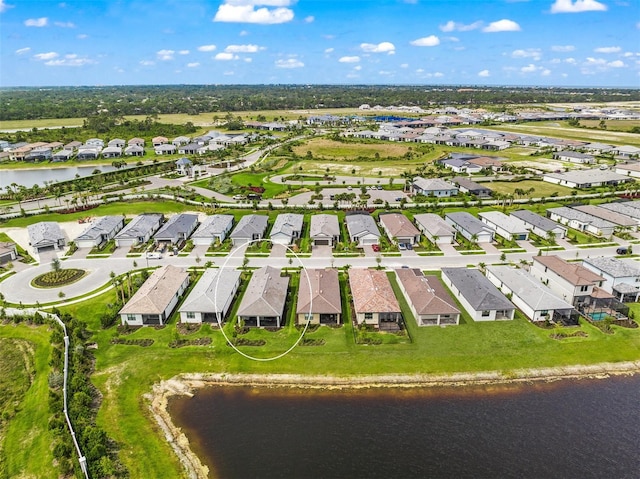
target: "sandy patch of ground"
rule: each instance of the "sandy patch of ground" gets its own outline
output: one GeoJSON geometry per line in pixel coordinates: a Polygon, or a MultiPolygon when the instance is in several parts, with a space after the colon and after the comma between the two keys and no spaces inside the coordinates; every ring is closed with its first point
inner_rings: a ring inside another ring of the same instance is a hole
{"type": "Polygon", "coordinates": [[[183,374],[154,385],[151,393],[144,396],[149,402],[150,410],[185,469],[189,478],[198,479],[208,479],[209,468],[203,464],[190,448],[188,440],[182,431],[173,424],[172,419],[167,410],[168,399],[173,395],[193,396],[195,390],[208,386],[254,386],[322,389],[326,390],[352,388],[356,389],[392,387],[411,388],[466,386],[475,385],[517,383],[529,383],[533,381],[555,381],[563,379],[602,379],[614,375],[632,375],[640,373],[640,361],[633,362],[606,363],[584,366],[579,365],[560,367],[519,370],[507,372],[494,371],[471,373],[458,373],[447,375],[393,375],[342,377],[291,375],[229,374],[221,373],[183,374]]]}

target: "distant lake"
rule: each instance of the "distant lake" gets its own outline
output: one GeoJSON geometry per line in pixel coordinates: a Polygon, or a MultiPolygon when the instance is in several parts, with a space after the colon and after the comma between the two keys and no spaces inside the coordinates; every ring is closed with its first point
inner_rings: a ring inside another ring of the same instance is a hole
{"type": "Polygon", "coordinates": [[[25,169],[16,169],[4,170],[0,168],[0,188],[4,189],[13,183],[30,188],[34,185],[45,186],[45,181],[49,182],[52,181],[56,182],[70,180],[75,178],[77,173],[81,177],[90,176],[96,169],[104,173],[116,170],[112,165],[91,165],[93,166],[61,167],[25,169]]]}
{"type": "Polygon", "coordinates": [[[412,390],[400,389],[328,391],[296,389],[233,387],[210,387],[197,391],[193,398],[178,397],[170,401],[169,409],[174,421],[189,438],[192,448],[212,471],[212,477],[229,478],[486,478],[548,478],[579,479],[594,478],[637,479],[640,475],[640,376],[605,379],[481,387],[412,390]]]}

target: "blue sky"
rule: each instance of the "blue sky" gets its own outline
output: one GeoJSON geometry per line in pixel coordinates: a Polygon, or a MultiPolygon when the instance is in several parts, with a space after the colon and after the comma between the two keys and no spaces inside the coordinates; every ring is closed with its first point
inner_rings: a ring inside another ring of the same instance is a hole
{"type": "Polygon", "coordinates": [[[640,87],[640,0],[214,0],[94,0],[88,1],[0,0],[0,86],[47,86],[165,84],[440,84],[640,87]]]}

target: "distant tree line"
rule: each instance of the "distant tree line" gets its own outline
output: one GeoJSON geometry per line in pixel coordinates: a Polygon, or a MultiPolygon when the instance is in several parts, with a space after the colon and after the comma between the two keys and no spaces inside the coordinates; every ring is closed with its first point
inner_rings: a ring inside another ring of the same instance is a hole
{"type": "Polygon", "coordinates": [[[0,88],[0,120],[24,120],[48,118],[86,118],[106,112],[115,118],[125,115],[151,115],[178,113],[194,115],[209,112],[255,111],[291,109],[356,107],[362,104],[419,106],[423,108],[446,105],[452,105],[473,107],[498,104],[505,105],[560,102],[640,101],[640,93],[637,89],[607,88],[515,87],[454,86],[344,85],[169,85],[159,86],[56,87],[52,88],[0,88]]]}

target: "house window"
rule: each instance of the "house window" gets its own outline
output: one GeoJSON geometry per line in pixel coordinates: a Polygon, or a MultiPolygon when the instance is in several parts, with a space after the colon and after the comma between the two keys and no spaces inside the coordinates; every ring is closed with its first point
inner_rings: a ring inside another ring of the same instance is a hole
{"type": "Polygon", "coordinates": [[[549,310],[541,310],[540,312],[540,316],[547,316],[549,314],[548,311],[549,310]]]}
{"type": "Polygon", "coordinates": [[[584,285],[580,287],[580,292],[584,292],[588,291],[588,285],[584,285]]]}
{"type": "Polygon", "coordinates": [[[490,315],[490,311],[488,310],[483,310],[481,316],[484,317],[489,317],[490,315]]]}
{"type": "Polygon", "coordinates": [[[310,321],[313,320],[313,313],[306,313],[305,315],[305,319],[306,321],[310,321]]]}
{"type": "Polygon", "coordinates": [[[130,322],[136,321],[136,315],[132,314],[127,314],[127,321],[130,322]]]}
{"type": "Polygon", "coordinates": [[[372,320],[373,318],[373,313],[364,313],[364,319],[367,320],[372,320]]]}
{"type": "Polygon", "coordinates": [[[187,319],[195,319],[195,312],[190,311],[186,313],[186,315],[187,319]]]}

